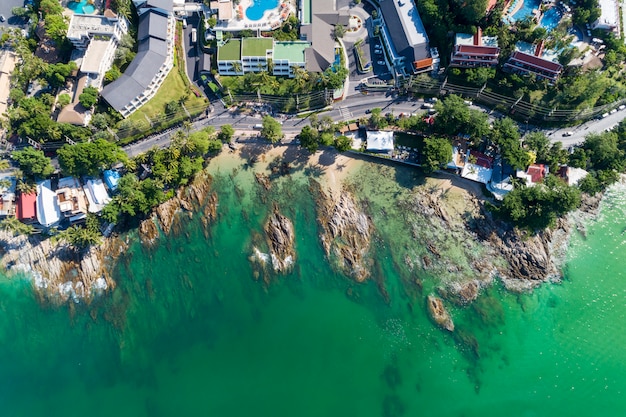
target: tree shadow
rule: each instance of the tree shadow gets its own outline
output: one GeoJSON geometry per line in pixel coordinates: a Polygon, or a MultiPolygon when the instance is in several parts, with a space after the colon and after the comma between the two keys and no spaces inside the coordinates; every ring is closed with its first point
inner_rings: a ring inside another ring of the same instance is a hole
{"type": "Polygon", "coordinates": [[[248,145],[241,147],[240,153],[240,157],[245,161],[244,165],[244,169],[248,169],[253,167],[255,163],[259,161],[261,156],[267,152],[272,148],[272,145],[268,143],[269,144],[260,144],[248,145]]]}

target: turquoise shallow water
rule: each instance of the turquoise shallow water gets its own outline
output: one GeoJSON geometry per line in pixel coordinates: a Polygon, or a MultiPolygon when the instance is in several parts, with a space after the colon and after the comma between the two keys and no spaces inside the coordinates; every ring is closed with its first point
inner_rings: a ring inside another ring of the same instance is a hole
{"type": "MultiPolygon", "coordinates": [[[[389,297],[386,302],[375,283],[356,285],[329,268],[318,240],[314,206],[307,183],[301,177],[280,179],[268,195],[252,182],[252,172],[242,168],[233,173],[230,168],[220,170],[213,185],[219,196],[219,217],[206,236],[197,217],[187,222],[181,234],[164,239],[150,251],[135,242],[114,272],[119,284],[112,296],[99,298],[90,305],[41,306],[24,279],[0,280],[0,402],[3,416],[310,416],[574,416],[622,416],[626,414],[626,333],[622,328],[626,310],[626,288],[623,257],[626,252],[626,189],[609,193],[598,221],[590,223],[586,238],[574,236],[569,252],[564,283],[545,286],[528,295],[509,294],[496,284],[471,307],[452,310],[457,327],[454,337],[433,326],[425,314],[424,298],[427,294],[405,285],[405,273],[393,260],[390,233],[399,233],[394,217],[380,215],[380,204],[393,205],[393,198],[369,205],[380,231],[374,248],[376,276],[383,277],[389,297]],[[294,220],[298,258],[293,273],[273,278],[270,286],[255,280],[249,258],[271,202],[276,202],[285,215],[294,220]]],[[[391,181],[413,175],[410,171],[388,168],[382,176],[377,166],[366,165],[364,181],[391,181]]],[[[424,275],[424,287],[437,278],[424,275]]],[[[388,193],[402,191],[387,183],[388,193]]]]}

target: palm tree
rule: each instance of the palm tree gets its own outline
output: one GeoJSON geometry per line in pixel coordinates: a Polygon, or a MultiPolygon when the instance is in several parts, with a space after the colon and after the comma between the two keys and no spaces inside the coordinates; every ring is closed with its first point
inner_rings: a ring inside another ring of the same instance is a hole
{"type": "Polygon", "coordinates": [[[239,74],[242,70],[242,66],[240,62],[238,61],[233,61],[229,64],[231,65],[231,70],[236,73],[239,74]]]}
{"type": "Polygon", "coordinates": [[[309,73],[303,68],[297,65],[293,65],[291,68],[295,81],[296,84],[299,90],[302,90],[303,88],[306,84],[309,79],[309,73]]]}
{"type": "Polygon", "coordinates": [[[16,186],[16,190],[23,194],[30,194],[35,192],[36,190],[36,185],[35,183],[27,182],[22,180],[19,180],[16,186]]]}
{"type": "Polygon", "coordinates": [[[9,161],[5,159],[1,159],[0,162],[0,171],[3,171],[9,168],[10,168],[11,165],[9,161]]]}

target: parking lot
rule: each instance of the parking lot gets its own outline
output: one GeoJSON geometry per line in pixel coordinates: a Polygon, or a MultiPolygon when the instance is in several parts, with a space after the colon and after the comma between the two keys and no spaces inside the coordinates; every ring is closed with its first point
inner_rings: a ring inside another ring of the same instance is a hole
{"type": "Polygon", "coordinates": [[[2,0],[0,3],[0,15],[3,15],[5,17],[5,21],[0,23],[0,27],[21,27],[24,23],[23,19],[13,16],[11,10],[15,7],[24,7],[24,0],[2,0]]]}

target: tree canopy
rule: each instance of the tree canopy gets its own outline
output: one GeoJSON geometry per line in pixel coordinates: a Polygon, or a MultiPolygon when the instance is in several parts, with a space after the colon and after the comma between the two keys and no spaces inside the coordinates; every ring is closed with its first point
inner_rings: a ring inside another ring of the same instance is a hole
{"type": "Polygon", "coordinates": [[[448,163],[452,157],[452,146],[447,139],[434,137],[429,137],[424,139],[424,144],[422,156],[422,167],[425,172],[430,173],[440,168],[448,163]]]}
{"type": "Polygon", "coordinates": [[[98,139],[91,142],[78,143],[74,145],[63,145],[57,152],[59,163],[63,172],[72,176],[97,175],[102,170],[108,168],[114,163],[126,161],[126,154],[116,145],[103,139],[98,139]]]}
{"type": "Polygon", "coordinates": [[[46,178],[54,172],[54,167],[52,166],[50,158],[46,157],[43,151],[35,149],[31,147],[28,147],[20,151],[14,151],[12,157],[18,164],[24,175],[32,179],[41,178],[46,178]]]}
{"type": "Polygon", "coordinates": [[[578,188],[569,186],[559,178],[549,174],[543,182],[532,187],[518,186],[504,197],[502,205],[498,211],[505,218],[513,222],[516,226],[533,231],[541,230],[554,225],[557,218],[578,207],[581,202],[581,194],[578,188]]]}
{"type": "Polygon", "coordinates": [[[262,118],[262,124],[261,135],[269,140],[273,143],[280,141],[283,136],[282,127],[280,123],[272,117],[267,115],[262,118]]]}
{"type": "Polygon", "coordinates": [[[305,125],[302,129],[298,137],[300,142],[300,146],[306,149],[311,153],[316,152],[319,146],[319,132],[315,129],[308,125],[305,125]]]}

